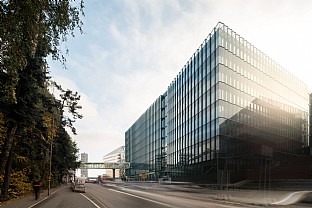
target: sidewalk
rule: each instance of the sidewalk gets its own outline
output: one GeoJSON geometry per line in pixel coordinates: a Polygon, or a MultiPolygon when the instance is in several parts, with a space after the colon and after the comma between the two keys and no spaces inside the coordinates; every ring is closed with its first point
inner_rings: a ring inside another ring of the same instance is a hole
{"type": "MultiPolygon", "coordinates": [[[[35,200],[35,193],[27,195],[20,198],[13,199],[10,201],[2,203],[0,203],[0,207],[3,208],[31,208],[35,205],[47,199],[48,199],[48,190],[44,190],[41,194],[40,192],[40,196],[38,200],[35,200]]],[[[51,196],[56,192],[64,188],[69,188],[69,186],[65,185],[61,185],[61,186],[54,188],[50,189],[50,196],[51,196]]]]}
{"type": "Polygon", "coordinates": [[[252,190],[239,190],[237,191],[219,191],[216,196],[216,199],[220,200],[229,201],[247,204],[262,205],[290,205],[298,202],[308,194],[312,192],[310,191],[282,191],[268,190],[264,191],[252,190]]]}
{"type": "Polygon", "coordinates": [[[290,205],[298,202],[308,194],[311,195],[312,191],[297,191],[285,190],[281,191],[277,190],[250,190],[246,189],[226,190],[216,190],[204,188],[196,185],[160,185],[156,183],[152,184],[145,183],[132,183],[134,184],[129,184],[128,188],[135,187],[143,190],[145,189],[163,191],[161,192],[168,191],[174,194],[171,195],[177,195],[181,197],[187,197],[190,193],[195,194],[190,197],[192,198],[196,198],[199,200],[214,200],[228,202],[238,203],[243,204],[258,205],[262,205],[266,206],[270,205],[277,206],[281,206],[290,205]]]}

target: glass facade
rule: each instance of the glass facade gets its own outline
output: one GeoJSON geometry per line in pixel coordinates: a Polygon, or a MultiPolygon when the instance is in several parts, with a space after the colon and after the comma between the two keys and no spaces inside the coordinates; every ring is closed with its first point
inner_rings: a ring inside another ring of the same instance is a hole
{"type": "Polygon", "coordinates": [[[132,126],[125,134],[125,157],[126,161],[131,161],[131,169],[126,170],[126,174],[129,179],[155,179],[163,176],[167,167],[166,160],[167,145],[166,142],[167,129],[166,125],[167,121],[166,114],[167,107],[166,105],[167,99],[166,93],[159,97],[149,108],[132,126]]]}
{"type": "MultiPolygon", "coordinates": [[[[309,97],[307,85],[287,71],[228,27],[220,22],[213,30],[170,85],[167,90],[133,125],[126,133],[126,160],[134,165],[144,163],[146,174],[157,176],[167,175],[175,179],[188,180],[203,180],[207,182],[219,182],[223,180],[225,174],[232,181],[243,180],[262,163],[263,158],[270,158],[271,163],[282,160],[293,154],[301,154],[303,148],[307,147],[309,143],[308,123],[309,115],[309,97]],[[157,159],[160,154],[162,159],[157,159]]],[[[129,175],[137,175],[137,167],[133,166],[129,171],[129,175]]]]}

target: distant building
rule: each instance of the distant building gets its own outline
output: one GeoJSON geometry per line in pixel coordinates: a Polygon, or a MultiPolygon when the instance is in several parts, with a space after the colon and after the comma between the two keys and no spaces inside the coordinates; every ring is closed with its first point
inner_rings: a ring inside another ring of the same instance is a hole
{"type": "MultiPolygon", "coordinates": [[[[86,153],[81,153],[81,162],[88,162],[88,154],[86,153]]],[[[88,169],[81,169],[81,177],[88,177],[88,169]]]]}
{"type": "Polygon", "coordinates": [[[168,87],[125,133],[126,161],[131,163],[130,168],[125,171],[127,176],[139,179],[147,175],[150,180],[166,177],[170,177],[174,180],[185,180],[217,183],[221,184],[238,182],[246,179],[261,180],[270,173],[270,178],[281,179],[309,178],[312,165],[311,158],[304,150],[309,147],[309,97],[307,85],[277,63],[223,23],[219,23],[212,31],[168,87]]]}
{"type": "MultiPolygon", "coordinates": [[[[125,162],[125,146],[121,146],[103,157],[103,162],[125,162]]],[[[115,171],[115,178],[122,178],[124,175],[124,170],[118,169],[116,170],[115,171]]],[[[109,178],[113,178],[113,170],[109,169],[107,169],[106,172],[106,176],[109,178]]]]}

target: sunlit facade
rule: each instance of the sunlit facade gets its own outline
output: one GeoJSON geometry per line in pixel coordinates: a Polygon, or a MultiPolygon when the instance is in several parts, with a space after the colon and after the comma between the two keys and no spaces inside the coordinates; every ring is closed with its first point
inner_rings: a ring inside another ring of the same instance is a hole
{"type": "Polygon", "coordinates": [[[237,181],[252,177],[261,167],[263,163],[276,164],[283,164],[290,156],[303,154],[303,149],[309,145],[308,123],[309,115],[309,97],[307,85],[290,73],[235,32],[220,22],[212,31],[169,86],[167,90],[133,125],[126,133],[126,161],[136,164],[127,174],[134,176],[143,173],[152,179],[154,177],[169,176],[175,179],[204,181],[208,182],[237,181]]]}
{"type": "MultiPolygon", "coordinates": [[[[103,157],[103,162],[106,163],[115,163],[125,162],[125,146],[122,146],[116,149],[104,156],[103,157]]],[[[109,178],[123,178],[124,176],[124,169],[118,169],[114,170],[110,169],[106,169],[106,176],[109,178]]]]}

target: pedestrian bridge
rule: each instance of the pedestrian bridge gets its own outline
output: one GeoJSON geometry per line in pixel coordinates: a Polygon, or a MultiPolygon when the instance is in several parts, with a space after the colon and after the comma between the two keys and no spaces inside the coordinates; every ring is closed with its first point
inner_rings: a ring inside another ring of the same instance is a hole
{"type": "Polygon", "coordinates": [[[111,162],[113,163],[105,162],[86,162],[88,163],[82,162],[79,167],[81,169],[126,169],[130,168],[130,163],[128,162],[111,162]]]}

